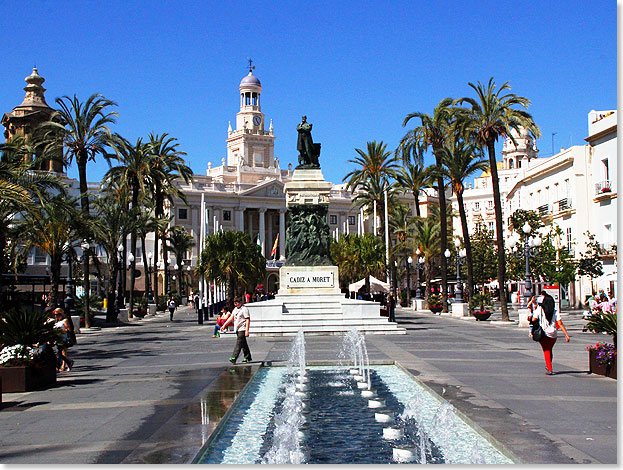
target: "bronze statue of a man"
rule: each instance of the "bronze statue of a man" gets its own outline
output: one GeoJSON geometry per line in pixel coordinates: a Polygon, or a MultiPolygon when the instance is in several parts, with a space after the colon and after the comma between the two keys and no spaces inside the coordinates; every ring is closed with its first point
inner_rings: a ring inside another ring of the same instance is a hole
{"type": "Polygon", "coordinates": [[[299,165],[302,165],[315,167],[319,167],[318,157],[320,144],[314,144],[311,134],[312,124],[307,122],[306,115],[302,116],[302,122],[297,127],[298,134],[297,149],[299,152],[299,165]]]}

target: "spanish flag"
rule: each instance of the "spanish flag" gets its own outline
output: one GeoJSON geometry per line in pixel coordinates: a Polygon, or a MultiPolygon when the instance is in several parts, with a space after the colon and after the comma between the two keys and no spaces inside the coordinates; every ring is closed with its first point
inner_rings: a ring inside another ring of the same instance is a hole
{"type": "Polygon", "coordinates": [[[277,234],[270,256],[273,257],[275,256],[277,249],[278,244],[279,234],[277,234]]]}

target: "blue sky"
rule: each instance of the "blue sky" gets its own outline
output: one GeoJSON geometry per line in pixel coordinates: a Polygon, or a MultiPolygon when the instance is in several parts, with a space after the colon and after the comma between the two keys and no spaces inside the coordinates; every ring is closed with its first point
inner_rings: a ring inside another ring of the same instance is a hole
{"type": "MultiPolygon", "coordinates": [[[[599,1],[477,2],[456,1],[266,2],[56,1],[2,2],[0,21],[4,65],[0,70],[0,112],[10,112],[23,98],[24,79],[35,64],[45,80],[47,102],[53,107],[55,97],[77,94],[83,100],[95,91],[118,103],[119,120],[113,129],[132,141],[153,131],[177,137],[194,173],[204,174],[209,160],[216,166],[226,154],[227,121],[234,121],[239,105],[238,84],[247,71],[247,57],[254,58],[255,75],[263,82],[262,111],[275,123],[276,153],[283,168],[296,163],[296,127],[303,113],[314,126],[313,139],[322,144],[321,164],[325,178],[337,184],[353,166],[347,162],[370,140],[383,141],[392,151],[406,131],[401,122],[409,112],[430,112],[443,97],[474,96],[468,82],[486,82],[492,75],[498,84],[509,81],[513,92],[532,100],[529,110],[543,133],[538,145],[544,157],[552,152],[552,132],[556,132],[554,149],[583,144],[587,133],[587,113],[591,111],[617,108],[616,43],[616,2],[599,1]]],[[[88,165],[88,180],[99,181],[108,167],[101,162],[88,165]]]]}

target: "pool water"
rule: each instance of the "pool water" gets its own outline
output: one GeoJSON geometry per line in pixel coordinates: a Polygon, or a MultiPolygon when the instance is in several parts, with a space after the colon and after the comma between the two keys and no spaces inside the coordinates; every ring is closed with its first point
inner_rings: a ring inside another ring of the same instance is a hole
{"type": "Polygon", "coordinates": [[[493,464],[514,463],[512,459],[492,444],[493,440],[473,428],[454,411],[453,407],[418,382],[409,374],[397,366],[374,366],[370,371],[371,387],[384,402],[382,408],[369,408],[368,398],[363,396],[348,368],[332,366],[307,368],[305,391],[295,387],[298,371],[292,368],[268,367],[260,369],[234,404],[226,421],[222,423],[195,462],[209,464],[223,463],[242,464],[254,463],[365,464],[397,463],[395,449],[403,449],[414,456],[412,463],[486,463],[493,464]],[[399,428],[401,436],[394,439],[384,439],[384,429],[389,427],[399,428]],[[378,422],[378,413],[389,415],[388,422],[378,422]]]}

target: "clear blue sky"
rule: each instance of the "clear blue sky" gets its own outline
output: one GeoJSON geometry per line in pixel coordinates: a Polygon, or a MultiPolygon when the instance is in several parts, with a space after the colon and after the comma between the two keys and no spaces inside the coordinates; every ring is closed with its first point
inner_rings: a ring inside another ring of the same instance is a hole
{"type": "MultiPolygon", "coordinates": [[[[365,149],[367,141],[384,141],[392,151],[406,131],[401,125],[406,114],[417,111],[430,113],[443,97],[474,96],[468,82],[486,81],[493,75],[499,84],[509,80],[513,92],[531,99],[530,110],[543,135],[538,144],[542,155],[552,154],[552,132],[556,132],[555,149],[585,143],[588,111],[617,108],[616,53],[617,41],[616,2],[603,0],[515,2],[505,1],[373,1],[343,2],[329,1],[299,2],[277,0],[269,2],[59,1],[2,2],[0,32],[4,46],[0,79],[0,112],[9,112],[23,100],[24,79],[35,64],[45,80],[47,102],[53,107],[55,97],[77,94],[82,100],[96,91],[118,103],[119,120],[113,129],[132,141],[153,131],[177,137],[194,173],[204,174],[209,160],[216,166],[226,154],[227,121],[234,122],[239,103],[238,84],[247,71],[247,58],[252,57],[263,87],[262,110],[275,123],[276,153],[283,168],[296,163],[296,126],[303,113],[314,126],[313,140],[322,143],[321,164],[325,178],[337,184],[352,167],[347,161],[355,156],[355,148],[365,149]]],[[[99,181],[108,166],[103,162],[88,165],[88,180],[99,181]]]]}

